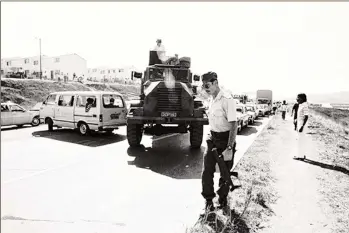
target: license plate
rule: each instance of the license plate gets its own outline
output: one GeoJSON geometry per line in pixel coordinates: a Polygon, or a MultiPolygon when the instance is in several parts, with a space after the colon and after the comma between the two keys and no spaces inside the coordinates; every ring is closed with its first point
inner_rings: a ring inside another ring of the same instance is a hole
{"type": "Polygon", "coordinates": [[[111,119],[118,119],[119,118],[119,114],[112,114],[110,115],[111,119]]]}
{"type": "Polygon", "coordinates": [[[177,113],[175,112],[161,112],[161,117],[177,117],[177,113]]]}

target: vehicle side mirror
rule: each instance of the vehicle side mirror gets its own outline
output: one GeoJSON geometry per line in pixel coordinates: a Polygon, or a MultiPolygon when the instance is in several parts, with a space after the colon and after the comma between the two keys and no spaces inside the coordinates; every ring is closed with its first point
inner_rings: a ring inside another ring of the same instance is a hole
{"type": "Polygon", "coordinates": [[[194,75],[194,81],[200,81],[200,76],[198,75],[194,75]]]}
{"type": "Polygon", "coordinates": [[[137,78],[141,79],[143,74],[139,72],[134,72],[134,77],[137,78]]]}

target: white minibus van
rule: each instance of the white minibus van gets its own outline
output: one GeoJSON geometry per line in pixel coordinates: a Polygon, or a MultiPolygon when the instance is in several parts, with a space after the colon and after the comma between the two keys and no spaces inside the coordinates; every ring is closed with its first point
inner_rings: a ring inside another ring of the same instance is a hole
{"type": "Polygon", "coordinates": [[[48,130],[52,132],[53,126],[60,127],[64,127],[77,129],[81,135],[87,135],[91,130],[96,131],[104,131],[111,132],[115,129],[118,129],[118,126],[122,126],[126,125],[127,106],[122,95],[118,92],[96,91],[65,91],[61,92],[55,92],[50,94],[43,103],[40,109],[40,120],[48,125],[48,130]]]}

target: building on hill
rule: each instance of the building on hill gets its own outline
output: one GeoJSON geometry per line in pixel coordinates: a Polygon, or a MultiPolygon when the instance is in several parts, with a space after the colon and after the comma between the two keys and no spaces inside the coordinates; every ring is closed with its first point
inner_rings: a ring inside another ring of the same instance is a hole
{"type": "MultiPolygon", "coordinates": [[[[63,80],[63,76],[67,76],[69,80],[80,77],[84,78],[87,74],[87,61],[79,55],[74,53],[75,54],[69,54],[51,57],[44,55],[41,56],[42,75],[43,79],[54,80],[63,80]]],[[[33,57],[25,57],[5,58],[1,59],[1,74],[4,75],[15,72],[24,72],[27,78],[40,78],[40,56],[35,56],[33,57]]]]}
{"type": "Polygon", "coordinates": [[[131,77],[132,71],[135,71],[140,72],[133,66],[125,66],[121,68],[111,67],[107,67],[89,68],[87,72],[87,79],[90,81],[98,82],[115,83],[140,83],[140,79],[132,79],[131,77]]]}

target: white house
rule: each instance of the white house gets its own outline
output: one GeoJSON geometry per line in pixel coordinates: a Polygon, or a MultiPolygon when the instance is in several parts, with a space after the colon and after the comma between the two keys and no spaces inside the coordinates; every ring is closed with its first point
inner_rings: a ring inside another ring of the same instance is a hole
{"type": "Polygon", "coordinates": [[[88,77],[91,81],[100,82],[124,82],[128,83],[132,81],[133,83],[137,83],[141,81],[139,80],[134,79],[133,82],[131,79],[131,75],[133,70],[134,71],[140,72],[133,66],[124,66],[126,67],[118,68],[107,67],[89,68],[88,70],[87,79],[88,77]]]}
{"type": "MultiPolygon", "coordinates": [[[[87,63],[85,59],[80,56],[76,54],[67,54],[63,55],[51,57],[45,56],[46,55],[41,56],[42,72],[42,76],[50,80],[57,80],[58,78],[62,78],[67,75],[69,80],[73,80],[74,73],[78,77],[83,77],[87,75],[87,63]]],[[[40,68],[40,56],[35,56],[33,57],[25,57],[7,58],[1,59],[1,73],[5,74],[12,71],[21,71],[25,72],[27,76],[34,76],[37,78],[41,76],[39,76],[40,68]]]]}

